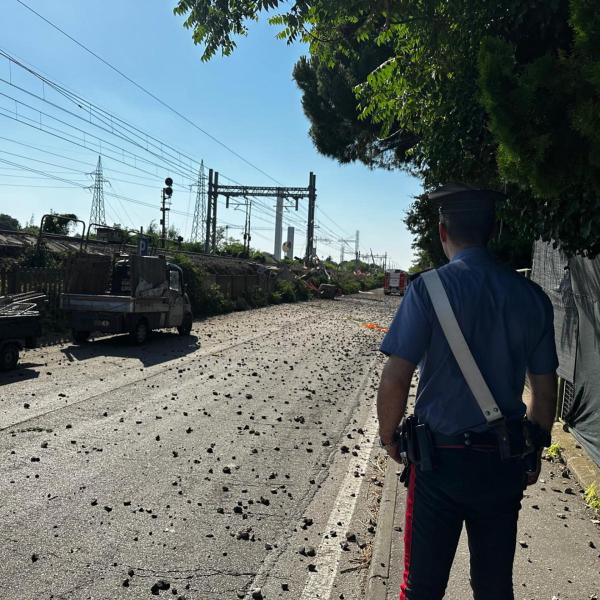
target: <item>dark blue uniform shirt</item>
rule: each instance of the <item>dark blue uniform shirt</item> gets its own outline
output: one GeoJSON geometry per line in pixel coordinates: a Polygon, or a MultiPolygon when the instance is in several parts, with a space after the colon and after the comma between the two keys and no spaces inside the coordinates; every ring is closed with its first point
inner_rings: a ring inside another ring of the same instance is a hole
{"type": "MultiPolygon", "coordinates": [[[[541,288],[509,268],[497,264],[484,247],[463,250],[438,271],[465,339],[502,413],[509,419],[523,417],[526,409],[522,397],[526,371],[536,374],[554,373],[558,365],[554,338],[553,311],[551,302],[541,288]]],[[[482,413],[467,385],[442,331],[423,281],[418,277],[410,286],[381,345],[381,351],[388,355],[395,355],[418,365],[420,373],[415,412],[420,421],[428,424],[432,430],[450,436],[469,430],[482,432],[487,426],[482,413]]]]}

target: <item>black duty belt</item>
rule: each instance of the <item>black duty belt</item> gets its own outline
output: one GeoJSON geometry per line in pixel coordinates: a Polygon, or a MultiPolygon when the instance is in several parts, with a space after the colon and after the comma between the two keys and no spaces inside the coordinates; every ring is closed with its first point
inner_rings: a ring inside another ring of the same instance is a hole
{"type": "Polygon", "coordinates": [[[478,432],[468,432],[458,435],[448,436],[435,432],[431,432],[432,440],[435,447],[481,447],[498,448],[498,442],[497,437],[493,433],[487,432],[480,433],[478,432]]]}

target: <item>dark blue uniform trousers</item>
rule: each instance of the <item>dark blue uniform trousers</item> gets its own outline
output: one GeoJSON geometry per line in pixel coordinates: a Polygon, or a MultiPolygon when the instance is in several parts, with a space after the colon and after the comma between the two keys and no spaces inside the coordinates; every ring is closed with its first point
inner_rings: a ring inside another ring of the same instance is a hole
{"type": "Polygon", "coordinates": [[[406,510],[404,572],[399,600],[438,600],[443,599],[463,523],[466,527],[470,553],[470,576],[475,600],[514,600],[512,576],[518,518],[525,482],[525,473],[521,460],[501,461],[496,449],[457,447],[436,448],[436,468],[432,471],[424,472],[411,464],[406,510]]]}

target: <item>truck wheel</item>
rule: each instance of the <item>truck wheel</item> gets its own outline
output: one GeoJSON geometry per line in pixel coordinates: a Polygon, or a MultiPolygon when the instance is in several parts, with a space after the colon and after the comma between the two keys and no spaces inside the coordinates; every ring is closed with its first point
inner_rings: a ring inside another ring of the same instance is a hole
{"type": "Polygon", "coordinates": [[[191,314],[187,313],[183,318],[181,325],[177,327],[178,333],[182,336],[186,336],[190,335],[193,323],[193,318],[191,314]]]}
{"type": "Polygon", "coordinates": [[[0,350],[0,371],[6,371],[11,370],[16,368],[18,362],[19,356],[19,348],[17,344],[13,343],[6,343],[0,350]]]}
{"type": "Polygon", "coordinates": [[[90,336],[90,332],[86,331],[77,330],[73,330],[72,332],[72,336],[75,343],[80,344],[87,342],[90,336]]]}
{"type": "Polygon", "coordinates": [[[143,318],[138,320],[134,328],[131,330],[130,335],[131,338],[134,343],[140,345],[144,344],[147,340],[149,336],[150,330],[146,319],[143,318]]]}

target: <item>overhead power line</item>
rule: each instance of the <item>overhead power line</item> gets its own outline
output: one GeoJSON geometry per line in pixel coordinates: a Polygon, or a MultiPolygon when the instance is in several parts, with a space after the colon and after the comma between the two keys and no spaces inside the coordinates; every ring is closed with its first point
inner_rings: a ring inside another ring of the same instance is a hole
{"type": "MultiPolygon", "coordinates": [[[[0,158],[0,163],[1,163],[27,171],[42,175],[49,179],[53,179],[70,185],[75,188],[78,188],[90,191],[90,186],[82,184],[72,180],[58,176],[54,176],[47,172],[36,169],[17,163],[0,158]]],[[[105,191],[103,195],[141,206],[147,207],[156,210],[156,205],[142,201],[112,192],[105,191]]],[[[192,215],[183,211],[176,210],[172,210],[173,213],[183,216],[191,217],[192,215]]],[[[222,225],[236,226],[236,224],[220,221],[222,225]]]]}
{"type": "MultiPolygon", "coordinates": [[[[163,167],[172,172],[174,166],[181,175],[191,178],[191,165],[198,162],[183,152],[101,108],[43,75],[4,50],[0,50],[0,54],[12,63],[40,80],[44,86],[50,87],[71,102],[86,115],[86,118],[50,101],[45,95],[41,96],[5,80],[0,81],[48,105],[99,129],[147,152],[165,163],[163,167]],[[183,164],[182,157],[188,160],[190,164],[183,164]],[[165,155],[165,148],[172,150],[165,155]],[[92,117],[101,123],[92,122],[92,117]],[[152,151],[150,147],[157,149],[152,151]]],[[[6,94],[2,94],[17,104],[38,112],[40,116],[39,122],[17,112],[13,113],[1,108],[7,113],[1,115],[69,142],[117,161],[148,174],[157,177],[156,173],[151,173],[137,166],[137,159],[155,167],[159,166],[156,162],[148,160],[105,139],[57,118],[6,94]],[[69,132],[42,123],[42,114],[84,135],[83,144],[69,132]],[[103,143],[117,151],[121,151],[122,157],[133,159],[136,164],[132,165],[116,157],[102,148],[103,143]],[[85,141],[85,135],[98,141],[92,149],[85,141]],[[54,131],[64,135],[57,135],[54,131]]],[[[276,210],[257,199],[255,203],[256,210],[274,219],[276,210]]],[[[305,226],[298,216],[286,213],[285,218],[286,223],[291,223],[298,227],[305,226]]],[[[74,158],[62,156],[68,160],[78,162],[74,158]]],[[[224,178],[237,183],[231,178],[223,174],[224,178]]],[[[135,183],[122,180],[125,183],[135,183]]],[[[15,140],[11,141],[23,144],[15,140]]]]}
{"type": "Polygon", "coordinates": [[[189,118],[143,86],[78,40],[69,34],[57,25],[32,8],[22,0],[17,0],[18,3],[41,19],[53,28],[122,77],[154,100],[221,146],[248,165],[273,181],[281,185],[282,184],[265,171],[250,161],[226,144],[201,127],[189,118]]]}
{"type": "MultiPolygon", "coordinates": [[[[144,158],[109,141],[104,138],[88,132],[67,122],[57,118],[37,108],[25,103],[18,99],[0,92],[0,95],[3,95],[18,104],[24,106],[61,124],[74,130],[97,140],[96,148],[92,148],[76,139],[72,139],[74,136],[70,133],[59,128],[53,127],[47,124],[41,123],[23,115],[4,114],[0,112],[0,116],[4,116],[11,119],[49,134],[62,140],[67,141],[91,151],[97,151],[102,155],[122,163],[131,168],[134,168],[151,175],[155,175],[150,172],[117,158],[111,153],[109,154],[106,150],[102,150],[102,143],[109,147],[113,148],[112,152],[116,152],[120,150],[123,154],[123,158],[127,157],[137,162],[138,159],[142,162],[152,166],[165,168],[168,170],[173,170],[173,164],[160,165],[157,163],[144,158]],[[52,132],[59,132],[62,136],[52,132]]],[[[48,104],[82,120],[87,124],[88,120],[81,117],[45,99],[22,88],[12,85],[14,87],[48,104]]],[[[258,199],[256,199],[256,209],[266,214],[274,219],[275,210],[258,199]]],[[[106,113],[110,119],[110,129],[101,127],[99,128],[110,134],[116,134],[114,130],[114,121],[124,122],[110,113],[106,113]]],[[[191,176],[188,165],[179,164],[178,173],[186,177],[191,176]]],[[[299,221],[298,217],[291,217],[288,213],[285,220],[299,226],[303,226],[303,223],[299,221]]],[[[151,138],[158,142],[155,146],[156,147],[160,144],[161,149],[163,146],[171,148],[175,152],[184,156],[180,151],[161,142],[155,138],[151,138]]],[[[13,57],[0,50],[0,54],[4,56],[11,61],[15,60],[13,57]]],[[[58,155],[75,162],[84,162],[62,155],[58,155]]],[[[137,146],[144,150],[148,151],[144,146],[136,142],[132,142],[137,146]]],[[[164,156],[149,152],[154,156],[160,159],[164,160],[164,156]]],[[[57,154],[46,150],[37,148],[40,151],[55,155],[57,154]]],[[[140,130],[136,130],[144,136],[151,137],[146,133],[140,130]]],[[[128,142],[131,140],[123,136],[116,136],[128,142]]],[[[4,138],[8,141],[12,141],[18,144],[25,145],[21,142],[4,138]]],[[[88,102],[78,96],[78,101],[84,103],[88,102]]],[[[235,183],[237,183],[232,178],[225,176],[223,177],[235,183]]],[[[32,69],[26,68],[31,74],[37,75],[32,69]]],[[[53,84],[46,78],[42,78],[49,85],[53,84]]],[[[10,85],[6,80],[0,80],[10,85]]],[[[192,162],[195,160],[186,156],[192,162]]],[[[9,111],[0,107],[0,110],[9,111]]],[[[35,148],[27,144],[27,147],[35,148]]],[[[18,63],[20,67],[22,63],[18,63]]]]}
{"type": "MultiPolygon", "coordinates": [[[[193,175],[193,164],[199,162],[182,152],[79,96],[41,74],[1,49],[0,54],[16,65],[22,68],[71,102],[86,115],[86,119],[80,114],[50,101],[45,93],[41,96],[4,79],[0,81],[35,99],[63,112],[124,142],[136,146],[159,161],[150,160],[106,139],[84,129],[28,104],[8,94],[0,94],[17,104],[39,113],[39,120],[28,118],[17,110],[13,111],[0,107],[0,115],[8,118],[103,156],[149,175],[154,179],[159,175],[138,167],[138,162],[175,173],[189,180],[193,175]],[[83,135],[83,139],[64,129],[54,127],[42,122],[42,116],[52,120],[71,130],[83,135]],[[89,144],[88,138],[95,140],[93,144],[89,144]],[[106,146],[110,148],[110,152],[105,151],[106,146]],[[129,159],[133,164],[123,159],[129,159]],[[188,159],[185,163],[182,158],[188,159]],[[116,157],[117,152],[121,158],[116,157]]],[[[255,210],[274,221],[276,210],[261,200],[254,200],[255,210]]],[[[305,224],[299,215],[285,213],[285,222],[302,228],[305,224]]],[[[85,163],[76,159],[38,148],[37,150],[75,162],[85,163]]],[[[113,179],[127,184],[144,185],[136,182],[113,179]]],[[[142,176],[115,170],[113,171],[140,178],[142,176]]],[[[174,213],[189,216],[189,206],[187,212],[173,211],[174,213]]],[[[18,144],[23,143],[7,138],[3,138],[18,144]]],[[[236,183],[232,178],[222,175],[226,178],[236,183]]],[[[269,178],[278,183],[275,179],[265,173],[269,178]]],[[[59,167],[55,163],[45,163],[59,167]]]]}
{"type": "MultiPolygon", "coordinates": [[[[53,102],[45,97],[19,86],[1,77],[0,82],[77,119],[136,147],[161,160],[171,168],[178,168],[182,167],[194,171],[193,165],[184,165],[181,156],[185,156],[191,163],[196,161],[157,139],[138,129],[112,114],[96,107],[84,99],[72,93],[68,92],[24,65],[2,50],[0,50],[0,56],[4,56],[9,61],[23,68],[28,72],[41,80],[43,84],[47,84],[69,100],[75,103],[79,109],[84,109],[84,105],[90,109],[85,109],[85,117],[53,102]],[[164,151],[165,147],[177,153],[178,157],[164,151]],[[97,122],[92,120],[93,116],[97,122]],[[118,129],[123,128],[125,132],[118,129]]],[[[1,94],[14,101],[19,102],[31,109],[40,112],[37,108],[32,107],[7,95],[1,94]]]]}
{"type": "MultiPolygon", "coordinates": [[[[112,168],[103,169],[118,174],[141,179],[147,182],[155,181],[154,185],[143,184],[138,182],[133,182],[115,178],[110,178],[114,181],[125,183],[142,187],[149,187],[155,189],[161,185],[163,177],[156,175],[152,178],[141,175],[112,168]]],[[[45,148],[29,144],[10,138],[0,136],[0,140],[6,141],[46,154],[84,165],[89,166],[91,161],[85,161],[51,151],[45,148]]],[[[71,171],[80,172],[79,170],[64,166],[63,168],[71,171]]],[[[23,157],[32,160],[38,160],[28,157],[23,157]]]]}

